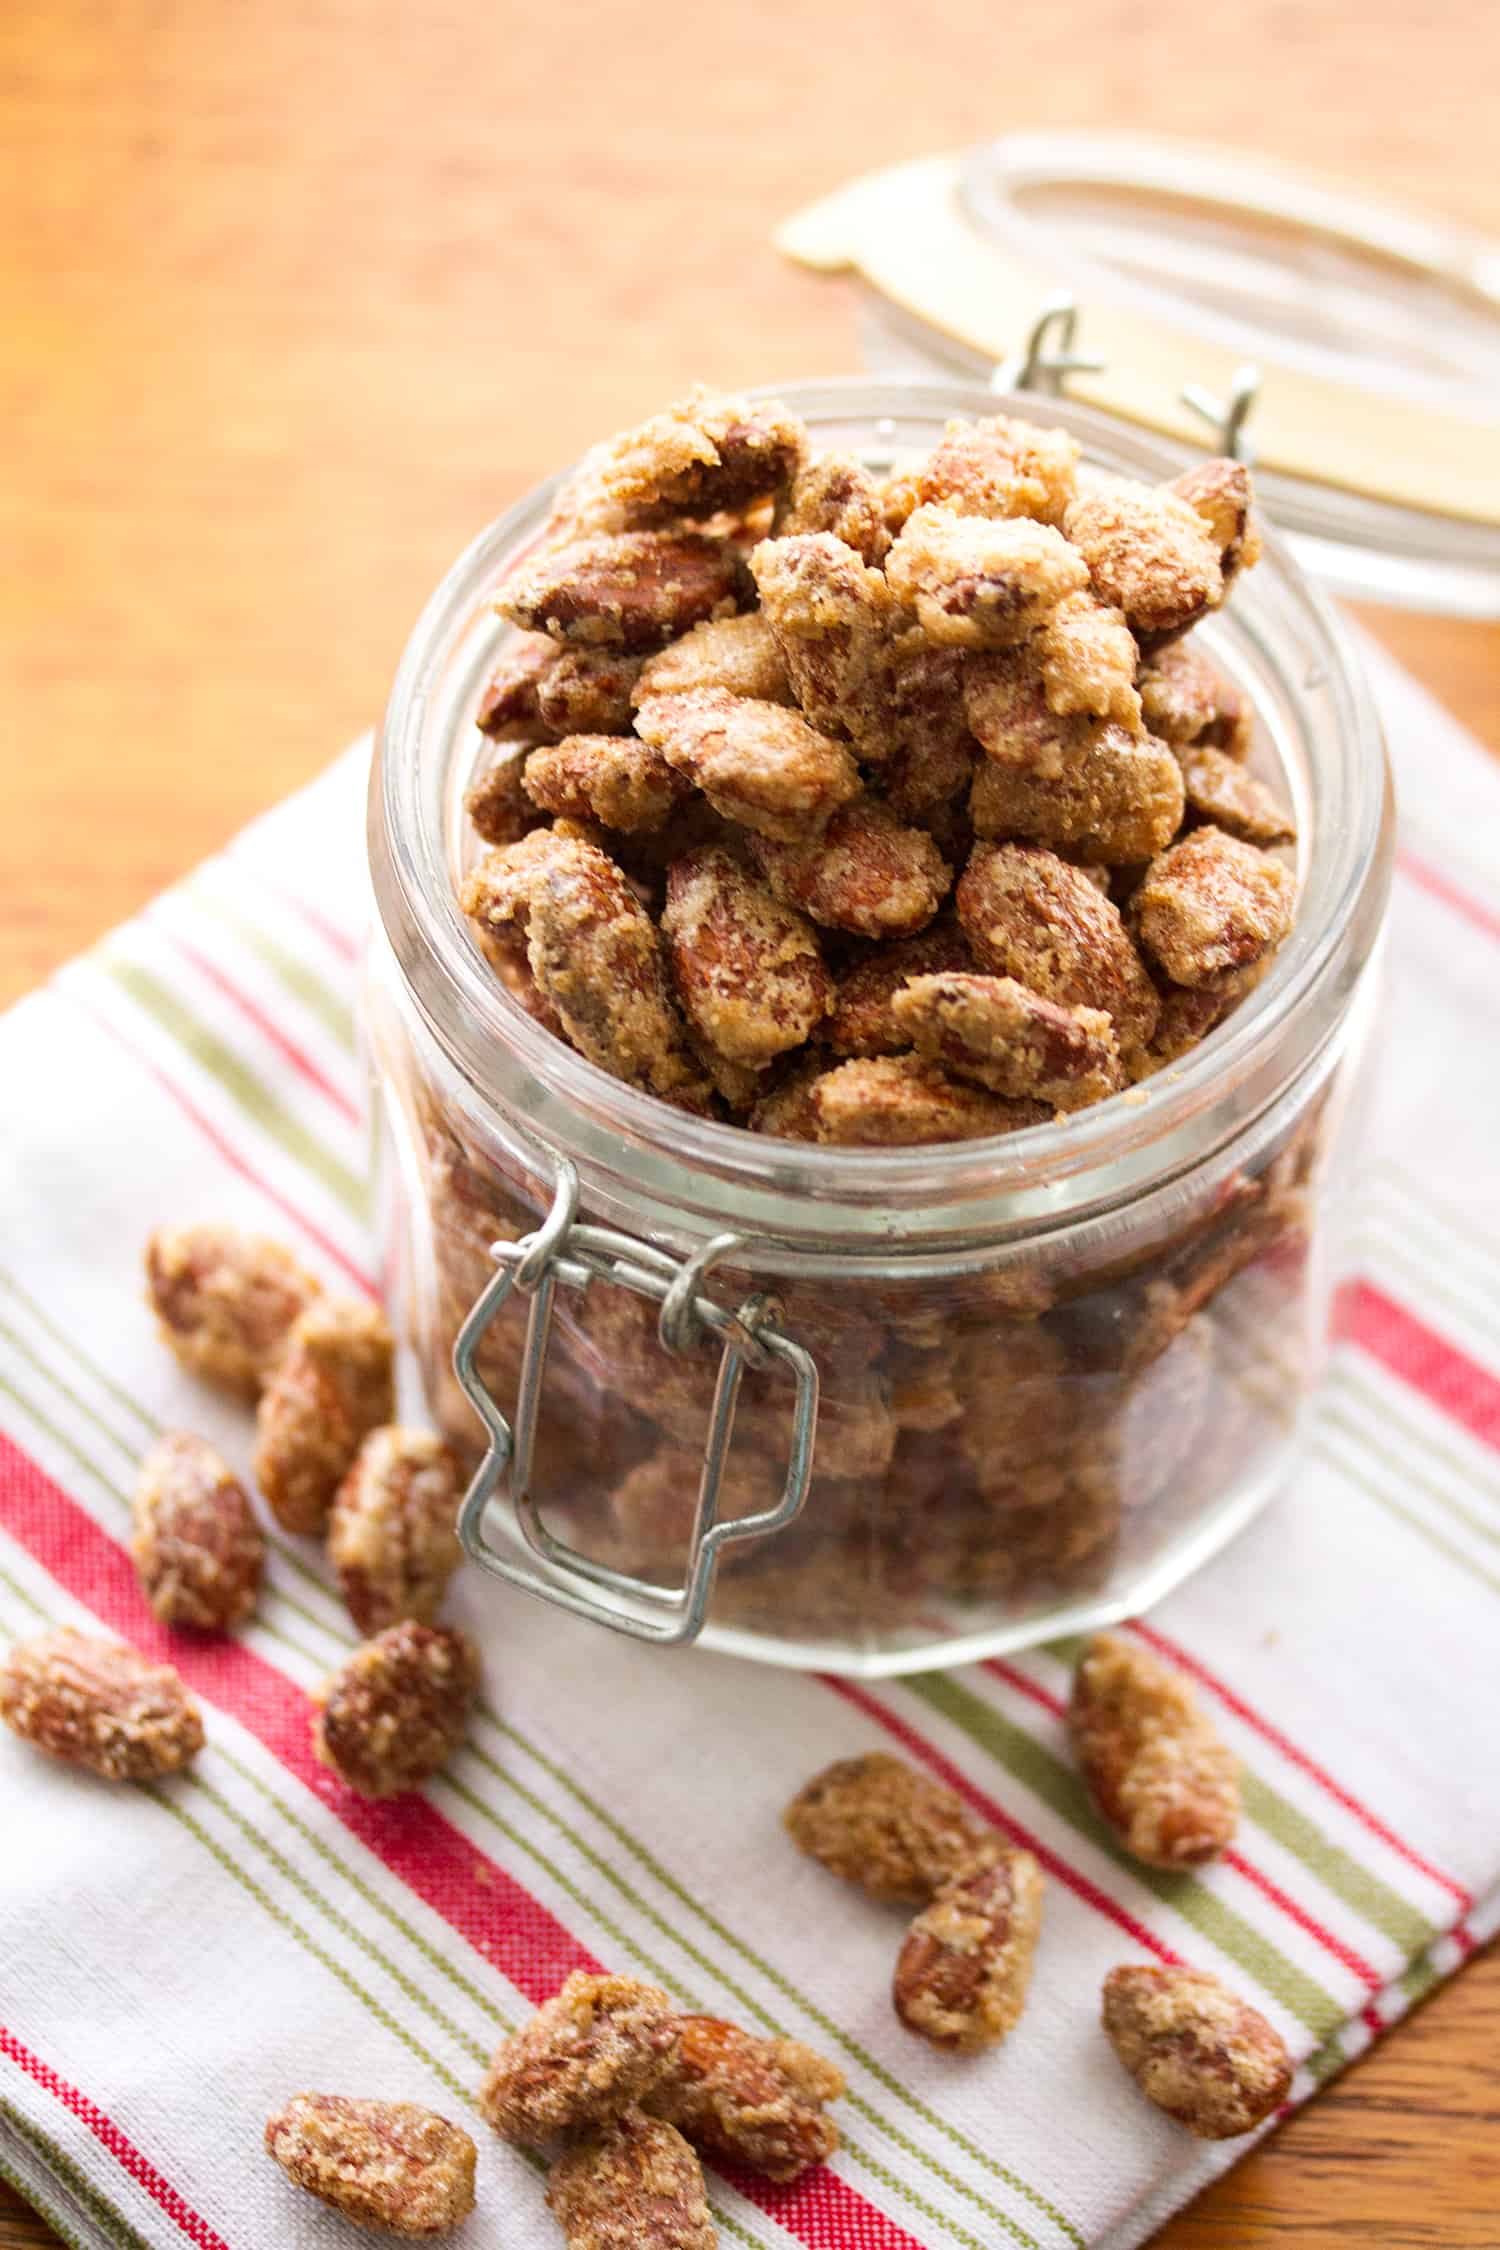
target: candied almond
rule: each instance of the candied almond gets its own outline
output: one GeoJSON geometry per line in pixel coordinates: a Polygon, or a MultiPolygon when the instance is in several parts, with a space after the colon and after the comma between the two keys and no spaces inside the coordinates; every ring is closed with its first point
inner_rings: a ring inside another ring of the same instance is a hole
{"type": "Polygon", "coordinates": [[[946,918],[923,931],[876,948],[846,971],[836,984],[829,1013],[818,1031],[819,1039],[837,1054],[850,1057],[898,1054],[912,1045],[909,1035],[899,1027],[891,1005],[896,994],[912,978],[948,971],[964,971],[975,965],[964,933],[946,918]]]}
{"type": "Polygon", "coordinates": [[[774,635],[797,701],[810,723],[826,732],[852,739],[867,759],[878,760],[889,746],[885,729],[887,640],[894,603],[882,572],[868,567],[853,549],[827,532],[778,537],[758,545],[749,560],[760,594],[762,611],[774,635]]]}
{"type": "Polygon", "coordinates": [[[892,999],[892,1016],[921,1055],[1012,1099],[1044,1101],[1063,1111],[1087,1106],[1118,1090],[1123,1081],[1112,1020],[1100,1010],[1063,1005],[1040,996],[1012,978],[949,972],[912,978],[892,999]]]}
{"type": "Polygon", "coordinates": [[[936,645],[916,626],[892,638],[886,649],[884,683],[886,697],[883,726],[886,748],[878,768],[878,789],[899,818],[923,825],[929,816],[945,817],[965,800],[978,749],[965,708],[965,651],[936,645]]]}
{"type": "Polygon", "coordinates": [[[528,629],[543,629],[555,640],[640,653],[658,647],[705,619],[737,609],[743,580],[743,560],[733,543],[694,532],[638,531],[580,539],[547,551],[520,566],[496,595],[496,609],[512,622],[528,629]]]}
{"type": "Polygon", "coordinates": [[[1014,645],[1034,631],[1062,598],[1088,584],[1088,569],[1080,553],[1053,527],[1022,518],[992,519],[959,515],[948,507],[923,505],[909,517],[887,558],[886,577],[893,594],[916,612],[918,622],[935,642],[972,648],[1014,645]]]}
{"type": "Polygon", "coordinates": [[[755,2036],[733,2023],[703,2014],[678,2017],[678,2054],[669,2075],[645,2101],[649,2111],[675,2125],[694,2146],[714,2157],[742,2163],[776,2180],[791,2181],[832,2154],[839,2142],[837,2126],[825,2115],[825,2105],[845,2092],[845,2073],[810,2047],[793,2038],[755,2036]]]}
{"type": "Polygon", "coordinates": [[[746,1122],[750,1130],[772,1137],[815,1143],[819,1139],[818,1116],[812,1092],[824,1071],[823,1061],[813,1054],[794,1057],[789,1067],[772,1075],[757,1099],[746,1122]]]}
{"type": "Polygon", "coordinates": [[[596,2126],[565,2149],[551,2167],[546,2192],[547,2204],[561,2225],[569,2250],[715,2250],[719,2237],[708,2207],[701,2166],[692,2148],[674,2126],[632,2108],[596,2126]]]}
{"type": "Polygon", "coordinates": [[[523,783],[529,744],[499,743],[477,768],[464,796],[464,810],[475,832],[490,846],[512,845],[538,826],[541,817],[523,783]]]}
{"type": "Polygon", "coordinates": [[[557,644],[545,634],[524,634],[510,642],[482,692],[475,722],[483,733],[502,739],[518,728],[534,727],[541,720],[537,688],[560,659],[557,644]]]}
{"type": "Polygon", "coordinates": [[[861,780],[848,748],[811,726],[798,712],[761,700],[737,697],[719,689],[702,689],[654,697],[638,706],[636,731],[705,794],[718,813],[761,835],[791,843],[819,833],[838,808],[859,795],[861,780]]]}
{"type": "Polygon", "coordinates": [[[764,615],[757,609],[733,616],[707,620],[647,660],[635,684],[632,701],[638,706],[657,696],[710,688],[755,701],[790,704],[794,698],[776,640],[764,615]]]}
{"type": "Polygon", "coordinates": [[[143,1458],[133,1501],[132,1561],[155,1616],[169,1625],[207,1631],[225,1631],[247,1619],[257,1603],[264,1558],[264,1542],[244,1489],[212,1446],[199,1436],[180,1431],[164,1433],[143,1458]]]}
{"type": "Polygon", "coordinates": [[[1188,810],[1194,816],[1249,844],[1267,848],[1296,840],[1295,819],[1263,782],[1249,772],[1242,762],[1223,751],[1206,744],[1190,746],[1180,755],[1188,810]]]}
{"type": "Polygon", "coordinates": [[[714,1049],[733,1060],[760,1066],[804,1042],[827,1012],[832,989],[813,925],[804,915],[784,905],[727,850],[710,847],[675,861],[669,871],[661,925],[680,1003],[691,1025],[714,1049]]]}
{"type": "Polygon", "coordinates": [[[1205,741],[1232,755],[1242,756],[1248,746],[1250,729],[1243,699],[1196,647],[1194,635],[1161,647],[1141,667],[1137,677],[1145,723],[1150,732],[1177,748],[1205,741]]]}
{"type": "Polygon", "coordinates": [[[554,864],[579,864],[579,851],[596,851],[608,864],[608,855],[597,846],[555,827],[533,827],[528,833],[496,845],[480,857],[458,891],[460,909],[473,924],[482,944],[497,937],[508,942],[525,935],[532,895],[546,870],[554,864]]]}
{"type": "Polygon", "coordinates": [[[1086,1645],[1076,1669],[1069,1715],[1070,1739],[1090,1795],[1124,1847],[1138,1860],[1170,1870],[1203,1865],[1231,1841],[1239,1816],[1239,1764],[1200,1711],[1187,1681],[1161,1659],[1118,1634],[1099,1634],[1086,1645]]]}
{"type": "Polygon", "coordinates": [[[1117,909],[1090,878],[1089,872],[1042,848],[1019,844],[977,844],[954,894],[960,922],[977,963],[997,976],[1009,976],[1061,1005],[1102,1009],[1113,1018],[1122,1054],[1147,1044],[1155,1028],[1159,1005],[1156,992],[1117,909]]]}
{"type": "Polygon", "coordinates": [[[1031,647],[985,652],[968,659],[963,690],[965,715],[972,735],[990,760],[1039,780],[1060,781],[1079,763],[1094,733],[1090,720],[1080,715],[1059,713],[1048,699],[1031,647]]]}
{"type": "Polygon", "coordinates": [[[883,498],[886,519],[894,526],[905,522],[918,505],[939,502],[958,514],[982,517],[1024,517],[1059,525],[1074,494],[1080,447],[1070,432],[999,414],[972,422],[957,418],[948,423],[942,440],[922,462],[888,481],[883,498]]]}
{"type": "Polygon", "coordinates": [[[657,524],[681,517],[701,518],[739,510],[782,491],[798,469],[807,447],[803,422],[778,401],[753,401],[698,386],[684,399],[606,442],[591,458],[599,486],[631,526],[657,524]]]}
{"type": "Polygon", "coordinates": [[[145,1260],[149,1300],[157,1316],[163,1339],[188,1370],[243,1397],[256,1398],[277,1362],[294,1322],[319,1294],[321,1283],[303,1270],[279,1243],[226,1226],[204,1224],[156,1230],[146,1243],[145,1260]]]}
{"type": "Polygon", "coordinates": [[[478,1658],[468,1639],[455,1629],[402,1620],[358,1647],[320,1688],[313,1746],[319,1759],[360,1795],[379,1800],[420,1786],[445,1764],[463,1741],[470,1705],[481,1681],[478,1658]]]}
{"type": "Polygon", "coordinates": [[[830,533],[857,553],[865,563],[878,568],[890,547],[890,535],[885,523],[880,490],[869,470],[851,453],[829,452],[812,457],[799,471],[777,509],[772,528],[773,539],[805,533],[830,533]]]}
{"type": "Polygon", "coordinates": [[[256,1481],[279,1525],[293,1533],[322,1532],[337,1489],[368,1432],[392,1419],[394,1407],[394,1340],[383,1312],[376,1306],[353,1298],[316,1300],[293,1326],[280,1362],[258,1405],[254,1472],[256,1481]]]}
{"type": "Polygon", "coordinates": [[[621,870],[604,855],[579,845],[573,858],[546,866],[531,893],[528,921],[528,959],[538,992],[556,1014],[574,1048],[617,1078],[688,1106],[700,1106],[707,1096],[703,1078],[687,1047],[682,1023],[669,993],[665,960],[659,935],[621,870]]]}
{"type": "Polygon", "coordinates": [[[1111,1971],[1103,1984],[1102,2025],[1113,2049],[1148,2100],[1201,2139],[1218,2140],[1246,2134],[1276,2112],[1288,2097],[1295,2071],[1281,2034],[1258,2012],[1211,1975],[1180,1966],[1122,1965],[1111,1971]]]}
{"type": "Polygon", "coordinates": [[[643,667],[643,659],[611,648],[563,647],[549,642],[555,659],[537,683],[536,700],[540,721],[555,737],[629,733],[632,724],[633,694],[643,667]]]}
{"type": "Polygon", "coordinates": [[[1048,706],[1061,715],[1077,713],[1117,721],[1133,733],[1141,730],[1142,704],[1135,682],[1140,653],[1121,613],[1098,602],[1086,589],[1064,597],[1048,615],[1037,638],[1041,675],[1048,706]]]}
{"type": "Polygon", "coordinates": [[[299,2092],[267,2121],[264,2137],[267,2151],[296,2185],[337,2210],[355,2225],[411,2239],[430,2239],[452,2232],[474,2208],[475,2144],[468,2134],[436,2113],[417,2104],[299,2092]]]}
{"type": "Polygon", "coordinates": [[[892,1983],[896,2014],[908,2028],[940,2047],[973,2054],[1005,2040],[1023,2011],[1040,1924],[1043,1883],[1037,1862],[1028,1851],[1010,1849],[996,1836],[985,1842],[948,1880],[915,1919],[901,1949],[892,1983]]]}
{"type": "Polygon", "coordinates": [[[1147,643],[1182,632],[1222,601],[1225,585],[1218,551],[1203,520],[1192,506],[1169,488],[1092,481],[1069,506],[1064,522],[1065,535],[1085,561],[1094,592],[1102,603],[1121,612],[1136,639],[1147,643]]]}
{"type": "Polygon", "coordinates": [[[109,1781],[146,1781],[181,1770],[195,1757],[204,1740],[201,1714],[174,1668],[154,1665],[122,1642],[61,1628],[13,1645],[0,1668],[0,1718],[13,1733],[60,1762],[83,1768],[109,1781]]]}
{"type": "Polygon", "coordinates": [[[1218,554],[1226,590],[1241,571],[1259,562],[1262,551],[1260,532],[1253,510],[1253,486],[1250,472],[1242,462],[1218,456],[1185,471],[1172,481],[1170,490],[1189,505],[1201,519],[1218,554]]]}
{"type": "Polygon", "coordinates": [[[1164,982],[1159,990],[1160,1006],[1157,1025],[1147,1048],[1133,1050],[1127,1062],[1135,1079],[1147,1077],[1190,1051],[1234,1009],[1264,974],[1265,962],[1208,987],[1194,989],[1164,982]]]}
{"type": "Polygon", "coordinates": [[[1020,838],[1072,849],[1081,857],[1114,866],[1141,862],[1164,848],[1180,827],[1185,801],[1181,770],[1168,747],[1149,736],[1134,737],[1114,722],[1089,722],[1083,742],[1060,779],[1044,780],[1032,772],[999,764],[991,755],[980,760],[971,790],[970,811],[979,836],[1020,838]]]}
{"type": "Polygon", "coordinates": [[[1278,947],[1292,925],[1296,884],[1292,871],[1279,861],[1215,826],[1200,827],[1154,859],[1132,897],[1131,909],[1140,944],[1178,985],[1205,986],[1246,969],[1278,947]]]}
{"type": "Polygon", "coordinates": [[[853,1059],[818,1077],[811,1094],[821,1140],[844,1145],[905,1146],[1000,1135],[1048,1120],[1050,1109],[1038,1102],[1007,1099],[956,1079],[923,1057],[904,1055],[853,1059]]]}
{"type": "MultiPolygon", "coordinates": [[[[633,1465],[608,1495],[611,1524],[630,1567],[637,1572],[679,1564],[695,1525],[703,1468],[702,1448],[667,1442],[633,1465]]],[[[730,1521],[771,1509],[781,1497],[784,1480],[779,1464],[773,1464],[745,1446],[735,1446],[727,1459],[719,1494],[717,1520],[730,1521]]],[[[721,1558],[721,1569],[733,1558],[734,1548],[721,1558]]]]}
{"type": "Polygon", "coordinates": [[[970,1858],[989,1832],[954,1791],[918,1769],[886,1753],[874,1752],[832,1763],[807,1782],[787,1806],[783,1822],[799,1847],[831,1872],[857,1884],[882,1900],[925,1905],[970,1858]]]}
{"type": "Polygon", "coordinates": [[[653,2092],[676,2064],[679,2021],[667,1996],[657,1988],[626,1976],[575,1971],[520,2029],[498,2045],[478,2099],[482,2116],[504,2138],[522,2145],[540,2145],[606,2118],[653,2092]]]}
{"type": "Polygon", "coordinates": [[[924,830],[906,826],[879,800],[865,799],[833,815],[819,835],[797,843],[754,836],[751,850],[776,897],[825,926],[870,938],[906,936],[931,922],[953,878],[934,840],[924,830]]]}
{"type": "Polygon", "coordinates": [[[430,1623],[462,1556],[454,1528],[461,1488],[459,1465],[449,1446],[428,1431],[394,1425],[371,1431],[338,1490],[329,1524],[327,1552],[351,1617],[362,1635],[372,1635],[405,1618],[430,1623]]]}
{"type": "Polygon", "coordinates": [[[607,827],[624,831],[659,829],[691,788],[658,751],[632,734],[574,734],[555,744],[535,749],[526,762],[523,787],[533,804],[555,814],[582,820],[596,819],[607,827]]]}

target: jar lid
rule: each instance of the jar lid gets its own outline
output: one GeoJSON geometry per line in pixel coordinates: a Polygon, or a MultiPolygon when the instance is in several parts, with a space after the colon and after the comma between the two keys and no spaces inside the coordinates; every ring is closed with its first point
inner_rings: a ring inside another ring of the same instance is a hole
{"type": "Polygon", "coordinates": [[[960,156],[929,157],[864,176],[788,221],[776,238],[787,255],[820,271],[857,270],[875,296],[867,347],[877,372],[996,371],[1000,386],[1068,394],[1201,453],[1208,446],[1254,462],[1265,506],[1309,571],[1340,592],[1471,616],[1500,617],[1500,243],[1324,184],[1289,167],[1133,134],[1073,132],[1008,135],[960,156]]]}

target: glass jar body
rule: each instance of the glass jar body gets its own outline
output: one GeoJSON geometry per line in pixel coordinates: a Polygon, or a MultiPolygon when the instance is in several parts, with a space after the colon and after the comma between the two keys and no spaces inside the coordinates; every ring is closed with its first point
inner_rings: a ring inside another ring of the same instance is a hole
{"type": "MultiPolygon", "coordinates": [[[[726,1549],[709,1602],[706,1643],[772,1661],[865,1673],[923,1668],[1090,1627],[1147,1606],[1224,1544],[1285,1481],[1325,1360],[1333,1304],[1346,1261],[1361,1076],[1375,1010],[1375,968],[1318,1071],[1214,1161],[1128,1208],[1035,1241],[971,1245],[943,1260],[878,1257],[850,1242],[807,1261],[765,1244],[714,1268],[714,1293],[729,1307],[762,1290],[775,1293],[782,1331],[812,1351],[820,1381],[813,1484],[794,1524],[726,1549]]],[[[453,1371],[456,1335],[494,1271],[493,1243],[520,1241],[541,1225],[554,1195],[524,1121],[478,1106],[404,1002],[384,951],[368,967],[365,1025],[378,1083],[383,1211],[403,1330],[415,1351],[431,1414],[472,1471],[485,1435],[453,1371]]],[[[542,1390],[533,1483],[550,1529],[590,1560],[667,1587],[683,1581],[720,1356],[712,1337],[674,1353],[661,1340],[655,1301],[597,1278],[583,1291],[559,1290],[542,1390]]],[[[793,1413],[790,1383],[773,1369],[744,1378],[720,1513],[731,1518],[774,1505],[785,1475],[793,1413]]],[[[479,1345],[479,1373],[508,1416],[518,1397],[529,1315],[513,1296],[479,1345]]],[[[586,1193],[579,1211],[686,1261],[713,1237],[706,1227],[661,1228],[586,1193]]]]}
{"type": "MultiPolygon", "coordinates": [[[[392,699],[370,798],[372,871],[384,929],[369,958],[364,1021],[377,1094],[388,1245],[401,1278],[402,1315],[438,1425],[471,1463],[485,1433],[453,1371],[455,1339],[496,1268],[493,1247],[524,1241],[548,1214],[562,1162],[580,1181],[579,1217],[687,1262],[728,1231],[739,1245],[714,1263],[710,1291],[726,1309],[768,1293],[781,1331],[812,1354],[820,1385],[812,1483],[794,1522],[722,1547],[707,1611],[706,1643],[772,1661],[869,1674],[957,1662],[1142,1608],[1223,1544],[1282,1483],[1322,1365],[1344,1248],[1359,1076],[1375,1012],[1373,959],[1384,905],[1390,826],[1378,732],[1327,616],[1274,546],[1238,618],[1216,623],[1212,651],[1258,708],[1263,763],[1279,771],[1299,814],[1303,921],[1265,981],[1185,1063],[1067,1123],[949,1148],[886,1152],[808,1149],[684,1117],[608,1080],[545,1034],[488,977],[451,902],[468,851],[460,806],[479,741],[472,714],[501,632],[482,598],[543,520],[544,492],[463,557],[417,630],[392,699]]],[[[531,1490],[548,1531],[590,1570],[677,1586],[690,1553],[720,1356],[712,1337],[662,1339],[659,1302],[614,1280],[558,1286],[537,1417],[531,1490]]],[[[949,413],[985,411],[984,395],[851,384],[790,395],[822,442],[889,451],[934,440],[949,413]]],[[[792,1429],[792,1389],[782,1371],[751,1369],[740,1386],[719,1519],[763,1513],[782,1493],[792,1429]]],[[[527,1307],[517,1293],[483,1333],[476,1370],[502,1414],[513,1417],[526,1355],[527,1307]]],[[[1104,466],[1159,474],[1152,449],[1061,406],[1104,466]]],[[[497,1508],[498,1536],[524,1561],[521,1530],[497,1508]]]]}

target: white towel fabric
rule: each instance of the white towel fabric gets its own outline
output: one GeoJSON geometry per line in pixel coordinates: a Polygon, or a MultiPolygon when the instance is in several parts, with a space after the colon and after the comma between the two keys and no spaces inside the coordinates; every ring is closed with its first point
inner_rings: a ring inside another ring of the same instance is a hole
{"type": "Polygon", "coordinates": [[[246,1467],[249,1418],[192,1383],[159,1346],[139,1292],[140,1245],[155,1224],[218,1216],[286,1237],[335,1284],[371,1282],[350,1006],[363,895],[360,751],[19,1006],[0,1027],[0,1634],[100,1623],[176,1660],[205,1705],[208,1745],[191,1774],[157,1788],[111,1790],[0,1737],[7,1842],[0,1896],[0,2164],[73,2243],[274,2250],[343,2243],[342,2222],[291,2188],[260,2146],[265,2115],[299,2087],[420,2099],[476,2129],[480,2204],[461,2244],[550,2241],[537,2171],[477,2124],[470,2106],[491,2046],[575,1964],[596,1960],[659,1981],[685,2004],[804,2036],[845,2066],[844,2144],[832,2165],[791,2188],[710,2178],[724,2243],[832,2250],[1127,2250],[1241,2151],[1197,2144],[1143,2103],[1096,2028],[1100,1980],[1117,1961],[1171,1954],[1218,1971],[1278,2023],[1299,2059],[1298,2101],[1377,2036],[1500,1920],[1500,1069],[1493,999],[1500,960],[1500,772],[1389,662],[1370,650],[1404,801],[1381,1112],[1367,1172],[1362,1276],[1316,1435],[1292,1490],[1145,1628],[1200,1677],[1205,1703],[1246,1763],[1246,1815],[1235,1851],[1201,1877],[1157,1879],[1111,1855],[1066,1763],[1057,1712],[1067,1669],[1056,1653],[866,1688],[634,1646],[467,1579],[454,1608],[485,1644],[488,1694],[467,1748],[422,1796],[369,1807],[311,1761],[305,1695],[353,1637],[316,1552],[278,1539],[258,1620],[234,1643],[170,1641],[149,1619],[122,1548],[136,1457],[161,1424],[197,1427],[246,1467]],[[1012,2040],[983,2059],[942,2058],[899,2028],[886,1996],[900,1923],[796,1854],[777,1818],[792,1788],[827,1759],[882,1744],[926,1761],[1037,1840],[1052,1870],[1030,2006],[1012,2040]]]}

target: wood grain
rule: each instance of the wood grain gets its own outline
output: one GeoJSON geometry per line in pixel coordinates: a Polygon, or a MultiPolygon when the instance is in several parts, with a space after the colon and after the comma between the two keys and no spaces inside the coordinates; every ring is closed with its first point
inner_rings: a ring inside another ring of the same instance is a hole
{"type": "MultiPolygon", "coordinates": [[[[1128,123],[1278,153],[1500,232],[1493,103],[1500,67],[1500,13],[1490,1],[1244,0],[1057,0],[1023,11],[958,0],[851,10],[830,0],[669,0],[649,11],[622,1],[265,0],[240,8],[115,0],[11,0],[0,20],[0,418],[10,454],[0,486],[0,1002],[28,987],[318,768],[377,712],[405,633],[442,566],[497,509],[588,440],[703,378],[737,382],[845,372],[857,357],[849,296],[779,264],[767,243],[775,220],[860,168],[1026,124],[1128,123]]],[[[1402,2250],[1495,2250],[1500,1961],[1469,1972],[1161,2236],[1163,2250],[1313,2250],[1367,2240],[1402,2250]]],[[[1473,729],[1500,744],[1500,631],[1370,613],[1391,646],[1473,729]]],[[[53,2240],[0,2189],[0,2250],[53,2240]]]]}

